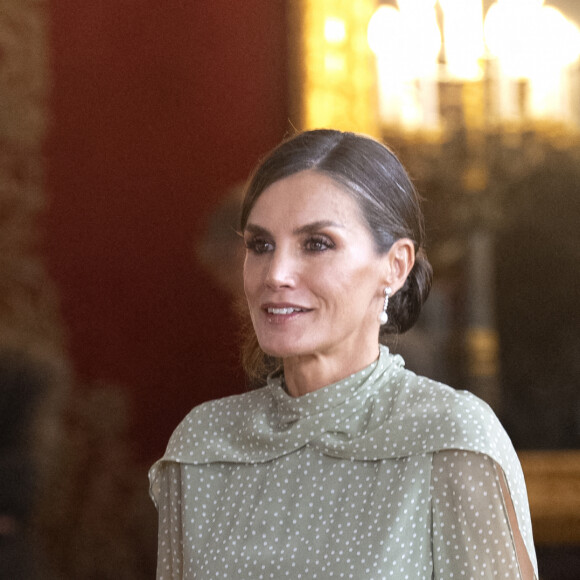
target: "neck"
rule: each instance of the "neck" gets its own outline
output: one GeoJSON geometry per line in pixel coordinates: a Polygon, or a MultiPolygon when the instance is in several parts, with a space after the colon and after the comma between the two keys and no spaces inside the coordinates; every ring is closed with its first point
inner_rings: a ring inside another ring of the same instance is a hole
{"type": "Polygon", "coordinates": [[[314,391],[341,380],[367,367],[377,359],[379,354],[379,347],[377,346],[365,353],[356,352],[350,357],[337,358],[317,355],[299,356],[284,359],[284,377],[288,393],[295,398],[314,391]]]}

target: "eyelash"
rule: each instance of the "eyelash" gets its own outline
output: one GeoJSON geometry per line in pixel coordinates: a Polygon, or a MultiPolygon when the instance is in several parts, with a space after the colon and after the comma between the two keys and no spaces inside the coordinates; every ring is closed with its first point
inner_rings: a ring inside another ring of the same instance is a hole
{"type": "MultiPolygon", "coordinates": [[[[334,248],[335,244],[328,238],[322,235],[313,235],[306,239],[303,246],[305,251],[309,253],[321,253],[334,248]]],[[[275,248],[274,244],[266,239],[259,237],[255,237],[244,242],[247,250],[255,254],[260,255],[271,251],[275,248]]]]}
{"type": "Polygon", "coordinates": [[[335,246],[333,242],[325,236],[319,235],[314,235],[306,240],[305,245],[305,249],[310,252],[323,252],[334,248],[335,246]],[[313,245],[319,246],[316,249],[312,248],[313,245]]]}
{"type": "Polygon", "coordinates": [[[263,238],[257,237],[244,241],[246,249],[253,253],[258,255],[266,253],[269,249],[265,246],[273,247],[274,245],[270,242],[263,238]]]}

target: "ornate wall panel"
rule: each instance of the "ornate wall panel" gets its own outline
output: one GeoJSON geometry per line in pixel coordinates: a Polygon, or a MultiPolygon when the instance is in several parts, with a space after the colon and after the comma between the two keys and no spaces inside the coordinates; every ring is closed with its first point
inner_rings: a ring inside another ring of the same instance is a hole
{"type": "Polygon", "coordinates": [[[47,107],[48,78],[46,24],[46,2],[39,0],[0,0],[0,347],[27,351],[32,357],[50,361],[58,367],[62,362],[62,335],[53,290],[39,255],[39,242],[37,232],[37,219],[45,204],[43,193],[43,167],[42,146],[48,120],[47,107]]]}

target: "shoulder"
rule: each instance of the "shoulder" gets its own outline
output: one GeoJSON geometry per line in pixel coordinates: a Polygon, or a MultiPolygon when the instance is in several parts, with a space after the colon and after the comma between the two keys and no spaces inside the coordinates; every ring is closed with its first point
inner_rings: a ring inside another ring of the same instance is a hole
{"type": "Polygon", "coordinates": [[[456,389],[405,370],[399,376],[399,388],[392,415],[395,421],[407,425],[415,425],[414,437],[418,438],[425,450],[434,451],[445,449],[460,449],[484,453],[495,457],[500,449],[502,456],[511,446],[511,442],[496,415],[488,404],[470,392],[456,389]]]}
{"type": "Polygon", "coordinates": [[[469,391],[457,389],[439,382],[417,375],[411,371],[405,369],[399,376],[399,395],[396,400],[399,411],[414,413],[420,412],[430,414],[441,414],[441,418],[466,420],[480,418],[486,420],[496,420],[495,413],[488,404],[469,391]]]}
{"type": "Polygon", "coordinates": [[[426,378],[415,375],[409,371],[405,371],[405,388],[401,388],[395,416],[407,423],[412,419],[417,425],[417,438],[426,451],[435,452],[450,450],[457,450],[487,455],[508,472],[514,465],[519,470],[519,462],[514,448],[508,435],[493,409],[485,402],[472,393],[464,390],[459,390],[426,378]]]}
{"type": "Polygon", "coordinates": [[[178,466],[182,463],[198,464],[214,462],[225,459],[225,452],[231,445],[251,414],[260,409],[267,410],[269,397],[266,392],[267,387],[250,392],[209,401],[194,407],[178,425],[171,435],[164,455],[154,463],[149,471],[150,495],[158,506],[164,480],[180,478],[178,466]]]}
{"type": "Polygon", "coordinates": [[[268,386],[245,393],[226,397],[205,402],[193,408],[180,423],[171,436],[165,454],[165,458],[177,459],[186,451],[215,439],[217,435],[225,437],[240,430],[243,424],[257,414],[266,413],[271,404],[271,398],[268,386]]]}
{"type": "Polygon", "coordinates": [[[199,424],[208,424],[217,425],[248,413],[254,412],[269,402],[268,387],[264,387],[246,393],[234,395],[208,401],[201,404],[193,408],[186,416],[177,428],[182,428],[186,425],[199,424]]]}
{"type": "Polygon", "coordinates": [[[205,402],[190,411],[173,432],[161,461],[190,461],[198,463],[212,461],[222,456],[224,449],[229,447],[246,425],[267,416],[270,412],[272,399],[269,387],[265,387],[238,395],[233,395],[205,402]]]}

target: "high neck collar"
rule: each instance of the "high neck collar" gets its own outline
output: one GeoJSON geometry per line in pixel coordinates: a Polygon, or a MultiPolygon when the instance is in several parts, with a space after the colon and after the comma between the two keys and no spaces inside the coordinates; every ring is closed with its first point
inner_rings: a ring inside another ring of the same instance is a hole
{"type": "Polygon", "coordinates": [[[369,389],[362,388],[376,383],[372,377],[382,374],[385,369],[394,362],[387,347],[381,345],[378,359],[363,369],[336,382],[298,397],[294,397],[288,394],[284,387],[283,373],[275,373],[268,377],[268,385],[271,390],[276,407],[276,415],[280,426],[290,424],[310,416],[326,413],[340,407],[347,401],[357,397],[361,400],[367,396],[362,394],[369,389]]]}

